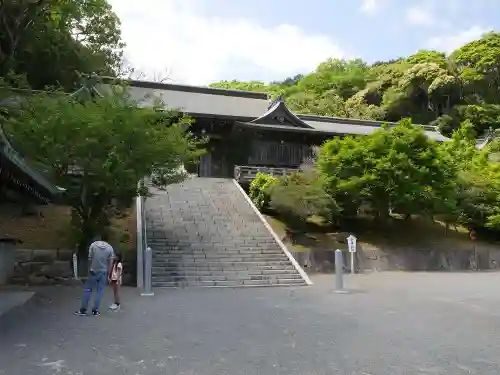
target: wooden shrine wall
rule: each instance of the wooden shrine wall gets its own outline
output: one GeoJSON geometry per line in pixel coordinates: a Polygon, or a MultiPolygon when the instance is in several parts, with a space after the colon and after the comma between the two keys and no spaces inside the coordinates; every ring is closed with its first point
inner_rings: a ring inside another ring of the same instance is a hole
{"type": "Polygon", "coordinates": [[[296,167],[301,165],[306,158],[310,158],[313,154],[312,148],[311,146],[298,143],[273,141],[267,141],[259,140],[253,142],[253,147],[248,159],[248,165],[284,166],[296,167]]]}

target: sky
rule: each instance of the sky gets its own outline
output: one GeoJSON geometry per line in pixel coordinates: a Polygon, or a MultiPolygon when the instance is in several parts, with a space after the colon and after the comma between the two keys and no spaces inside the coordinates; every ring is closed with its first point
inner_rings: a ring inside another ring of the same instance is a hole
{"type": "Polygon", "coordinates": [[[255,80],[268,82],[311,72],[321,62],[329,58],[361,58],[368,62],[387,60],[411,54],[421,49],[434,49],[449,52],[491,30],[500,31],[500,0],[255,0],[108,0],[121,20],[123,38],[126,44],[125,57],[130,65],[142,73],[141,78],[151,80],[166,79],[170,82],[195,85],[204,85],[222,80],[255,80]]]}

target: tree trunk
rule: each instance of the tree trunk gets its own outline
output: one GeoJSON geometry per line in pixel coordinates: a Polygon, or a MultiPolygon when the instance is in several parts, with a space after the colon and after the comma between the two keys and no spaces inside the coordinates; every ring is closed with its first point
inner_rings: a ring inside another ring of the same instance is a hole
{"type": "Polygon", "coordinates": [[[86,256],[88,253],[88,248],[93,239],[96,234],[95,228],[90,218],[80,218],[80,227],[78,228],[80,233],[78,244],[78,256],[86,256]]]}

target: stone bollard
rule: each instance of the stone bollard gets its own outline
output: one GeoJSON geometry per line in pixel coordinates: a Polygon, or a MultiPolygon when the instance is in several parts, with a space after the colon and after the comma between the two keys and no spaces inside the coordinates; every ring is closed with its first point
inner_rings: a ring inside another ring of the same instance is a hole
{"type": "Polygon", "coordinates": [[[341,250],[337,249],[335,252],[335,268],[336,290],[338,291],[342,291],[344,290],[343,279],[343,254],[341,250]]]}

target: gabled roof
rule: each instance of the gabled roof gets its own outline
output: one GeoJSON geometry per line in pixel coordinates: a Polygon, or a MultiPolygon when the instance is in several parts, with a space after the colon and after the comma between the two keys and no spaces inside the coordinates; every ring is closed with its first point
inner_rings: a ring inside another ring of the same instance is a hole
{"type": "Polygon", "coordinates": [[[311,129],[312,127],[303,121],[289,110],[284,101],[282,96],[280,95],[269,107],[267,111],[262,115],[254,120],[253,120],[248,123],[253,124],[261,124],[293,127],[311,129]]]}

